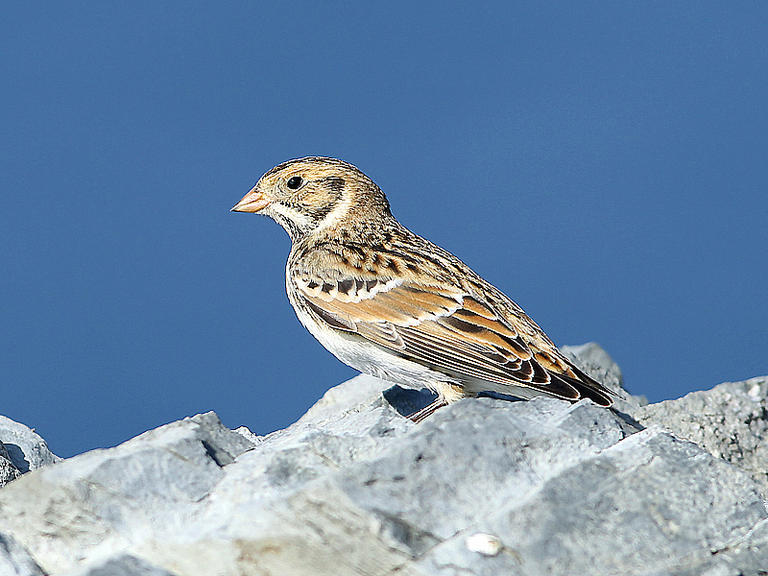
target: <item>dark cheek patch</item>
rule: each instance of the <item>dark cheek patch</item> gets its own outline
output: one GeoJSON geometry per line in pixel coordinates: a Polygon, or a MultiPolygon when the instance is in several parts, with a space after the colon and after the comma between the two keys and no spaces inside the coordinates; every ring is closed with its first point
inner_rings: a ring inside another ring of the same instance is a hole
{"type": "Polygon", "coordinates": [[[346,182],[342,177],[327,177],[314,182],[283,203],[301,213],[309,216],[315,225],[319,224],[333,209],[341,199],[346,182]]]}
{"type": "Polygon", "coordinates": [[[318,224],[331,212],[337,202],[334,201],[326,205],[318,208],[312,208],[309,212],[314,222],[318,224]]]}
{"type": "Polygon", "coordinates": [[[342,197],[342,191],[345,185],[345,180],[339,177],[328,177],[318,181],[320,188],[313,199],[305,202],[306,208],[310,213],[314,221],[317,223],[321,222],[333,209],[342,197]]]}
{"type": "Polygon", "coordinates": [[[336,193],[340,193],[343,189],[345,185],[345,179],[338,177],[330,177],[325,179],[329,188],[336,193]]]}

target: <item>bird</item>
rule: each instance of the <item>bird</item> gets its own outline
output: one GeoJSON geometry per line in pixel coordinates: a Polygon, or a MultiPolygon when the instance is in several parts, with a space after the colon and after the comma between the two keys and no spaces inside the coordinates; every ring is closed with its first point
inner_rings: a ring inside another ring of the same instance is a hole
{"type": "Polygon", "coordinates": [[[312,156],[285,161],[266,172],[231,211],[267,215],[284,228],[293,243],[286,264],[286,292],[300,322],[329,351],[342,362],[359,371],[410,388],[427,388],[437,395],[434,401],[409,417],[418,423],[444,405],[485,393],[498,394],[503,398],[527,400],[542,394],[574,402],[587,397],[599,406],[612,407],[616,393],[593,379],[571,362],[519,305],[450,252],[409,230],[393,216],[387,197],[375,182],[352,164],[336,158],[312,156]]]}

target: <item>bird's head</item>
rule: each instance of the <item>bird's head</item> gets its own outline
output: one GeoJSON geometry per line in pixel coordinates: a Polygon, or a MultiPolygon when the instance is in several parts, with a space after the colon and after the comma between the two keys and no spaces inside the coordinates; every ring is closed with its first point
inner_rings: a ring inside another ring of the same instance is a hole
{"type": "Polygon", "coordinates": [[[265,173],[251,190],[233,207],[231,211],[259,213],[269,216],[282,226],[294,241],[321,230],[332,229],[366,222],[375,223],[384,218],[391,218],[388,201],[383,193],[374,182],[354,166],[344,161],[325,157],[307,157],[282,163],[265,173]]]}

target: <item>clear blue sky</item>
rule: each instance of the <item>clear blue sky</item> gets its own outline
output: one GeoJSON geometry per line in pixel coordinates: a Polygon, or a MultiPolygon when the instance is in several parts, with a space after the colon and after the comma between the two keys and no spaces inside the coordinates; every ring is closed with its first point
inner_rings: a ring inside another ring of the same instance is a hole
{"type": "Polygon", "coordinates": [[[298,323],[284,293],[284,265],[290,243],[282,228],[262,217],[228,212],[262,173],[280,161],[304,155],[333,155],[355,163],[384,189],[402,223],[454,252],[520,303],[560,345],[599,341],[622,366],[629,389],[657,401],[718,384],[768,373],[768,4],[760,2],[619,2],[541,3],[175,2],[6,4],[0,24],[0,115],[0,413],[35,427],[61,456],[115,444],[154,426],[198,412],[216,410],[226,424],[265,433],[291,423],[330,387],[356,374],[325,351],[298,323]]]}

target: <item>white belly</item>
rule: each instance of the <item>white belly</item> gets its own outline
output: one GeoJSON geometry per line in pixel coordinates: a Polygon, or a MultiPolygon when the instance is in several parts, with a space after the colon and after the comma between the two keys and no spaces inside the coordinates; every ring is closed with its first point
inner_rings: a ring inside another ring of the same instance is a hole
{"type": "Polygon", "coordinates": [[[366,340],[359,336],[342,332],[318,323],[306,312],[294,306],[295,310],[300,321],[307,329],[322,345],[342,362],[361,372],[408,387],[419,389],[426,387],[432,390],[448,401],[452,401],[464,396],[457,380],[420,364],[402,358],[393,352],[366,340]]]}

